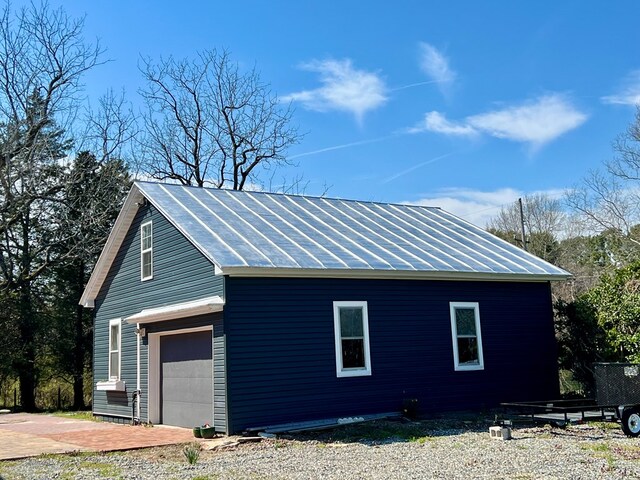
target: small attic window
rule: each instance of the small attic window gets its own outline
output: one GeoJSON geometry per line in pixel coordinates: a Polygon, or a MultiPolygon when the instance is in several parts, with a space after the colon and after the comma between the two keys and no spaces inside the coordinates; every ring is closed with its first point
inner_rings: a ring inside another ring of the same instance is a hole
{"type": "Polygon", "coordinates": [[[143,281],[148,280],[153,278],[153,261],[152,222],[150,221],[141,225],[140,235],[141,241],[141,280],[143,281]]]}

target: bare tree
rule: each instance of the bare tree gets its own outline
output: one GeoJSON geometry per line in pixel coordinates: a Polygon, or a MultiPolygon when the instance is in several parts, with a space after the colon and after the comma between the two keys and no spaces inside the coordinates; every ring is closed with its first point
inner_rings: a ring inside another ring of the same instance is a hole
{"type": "Polygon", "coordinates": [[[89,151],[93,153],[100,164],[117,159],[127,164],[131,163],[133,159],[133,142],[138,132],[136,117],[131,106],[126,100],[124,89],[118,95],[111,89],[98,99],[97,108],[87,107],[83,120],[85,129],[82,135],[82,143],[77,145],[78,151],[89,151]]]}
{"type": "Polygon", "coordinates": [[[562,230],[566,217],[560,201],[545,194],[538,193],[526,196],[522,199],[523,215],[521,220],[519,207],[517,203],[502,208],[498,215],[490,221],[488,228],[510,242],[523,246],[521,235],[521,222],[524,220],[527,249],[536,255],[548,261],[555,261],[557,254],[557,240],[562,234],[562,230]]]}
{"type": "Polygon", "coordinates": [[[27,411],[35,408],[36,359],[37,354],[36,341],[38,333],[37,293],[43,286],[42,275],[60,254],[59,247],[70,239],[70,232],[60,224],[57,215],[68,179],[65,173],[64,160],[71,146],[63,127],[70,124],[75,115],[81,88],[81,76],[97,64],[101,51],[100,46],[85,43],[82,34],[83,20],[71,20],[62,9],[52,10],[46,3],[22,9],[15,14],[7,3],[0,15],[0,161],[0,289],[16,302],[15,316],[19,338],[19,355],[13,359],[13,367],[19,378],[22,404],[27,411]]]}
{"type": "Polygon", "coordinates": [[[259,183],[259,171],[291,164],[286,155],[287,149],[301,139],[297,129],[291,126],[291,108],[280,103],[267,84],[262,82],[255,68],[247,72],[241,72],[238,65],[232,61],[228,51],[205,50],[193,60],[168,58],[155,63],[149,59],[143,59],[140,69],[148,85],[139,92],[146,102],[146,110],[143,115],[144,133],[141,137],[141,153],[147,174],[160,180],[174,180],[186,185],[209,186],[242,190],[250,183],[259,183]]]}
{"type": "Polygon", "coordinates": [[[566,199],[568,205],[578,213],[586,228],[593,233],[608,231],[619,235],[634,244],[640,245],[637,226],[640,221],[640,107],[639,105],[634,120],[627,130],[614,141],[615,156],[605,163],[603,170],[590,172],[579,185],[567,192],[566,199]]]}

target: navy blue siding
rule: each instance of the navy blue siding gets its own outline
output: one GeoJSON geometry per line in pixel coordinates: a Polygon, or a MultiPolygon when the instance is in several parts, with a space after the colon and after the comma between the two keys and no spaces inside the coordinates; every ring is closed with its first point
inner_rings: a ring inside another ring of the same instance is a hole
{"type": "MultiPolygon", "coordinates": [[[[94,382],[108,378],[108,326],[111,319],[124,318],[145,309],[216,295],[224,296],[224,278],[214,275],[214,267],[192,244],[150,204],[139,209],[96,300],[94,327],[94,382]],[[142,282],[140,278],[140,224],[149,220],[153,220],[153,279],[142,282]]],[[[126,383],[126,393],[111,392],[107,394],[93,390],[93,411],[106,416],[130,417],[132,412],[131,403],[132,392],[136,389],[136,343],[135,326],[122,321],[121,377],[126,383]]],[[[146,338],[141,347],[141,383],[142,389],[141,420],[148,420],[148,349],[146,338]]],[[[191,321],[186,319],[162,327],[184,328],[190,326],[191,321]]],[[[208,320],[210,326],[215,319],[212,315],[208,320]]]]}
{"type": "Polygon", "coordinates": [[[550,288],[548,283],[416,281],[319,279],[231,278],[226,279],[226,303],[224,316],[227,345],[227,362],[229,429],[234,432],[253,426],[400,410],[404,398],[417,398],[421,413],[490,407],[504,401],[547,399],[559,395],[550,288]],[[336,378],[333,301],[368,301],[372,376],[336,378]],[[485,368],[481,371],[454,371],[449,304],[453,302],[479,302],[485,368]]]}

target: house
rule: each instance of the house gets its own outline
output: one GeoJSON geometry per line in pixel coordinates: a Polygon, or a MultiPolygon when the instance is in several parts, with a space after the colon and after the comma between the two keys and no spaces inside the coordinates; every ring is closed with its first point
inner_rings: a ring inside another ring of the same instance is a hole
{"type": "Polygon", "coordinates": [[[184,426],[211,424],[220,432],[232,433],[256,426],[397,411],[410,398],[423,414],[494,406],[503,401],[526,401],[558,397],[558,383],[550,282],[568,278],[568,273],[438,208],[211,189],[136,181],[127,198],[83,294],[81,304],[95,309],[93,413],[109,421],[139,421],[184,426]]]}

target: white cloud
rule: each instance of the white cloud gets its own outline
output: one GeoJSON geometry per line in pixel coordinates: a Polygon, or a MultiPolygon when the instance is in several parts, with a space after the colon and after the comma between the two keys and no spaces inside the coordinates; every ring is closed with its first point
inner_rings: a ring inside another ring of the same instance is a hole
{"type": "Polygon", "coordinates": [[[468,124],[455,123],[448,120],[440,113],[436,111],[426,113],[425,116],[424,121],[414,127],[409,129],[409,133],[416,133],[424,131],[430,131],[443,134],[457,136],[474,136],[478,134],[477,130],[468,124]]]}
{"type": "Polygon", "coordinates": [[[420,54],[420,67],[425,74],[435,81],[441,84],[450,84],[456,79],[456,73],[450,68],[448,59],[432,45],[425,42],[419,42],[420,54]]]}
{"type": "MultiPolygon", "coordinates": [[[[420,200],[405,202],[409,204],[439,207],[480,227],[486,227],[492,218],[497,215],[502,207],[512,204],[519,198],[524,197],[527,193],[511,188],[504,188],[493,191],[483,191],[460,188],[441,189],[433,194],[423,196],[420,200]]],[[[551,189],[544,191],[527,192],[530,194],[545,194],[552,198],[560,198],[564,191],[560,189],[551,189]]]]}
{"type": "Polygon", "coordinates": [[[424,131],[431,131],[448,135],[469,136],[479,132],[495,137],[528,144],[534,149],[539,148],[571,130],[576,128],[586,121],[587,115],[576,108],[563,96],[559,94],[553,94],[540,97],[535,100],[521,104],[466,117],[462,122],[451,122],[438,112],[431,112],[427,113],[423,122],[409,131],[413,133],[424,131]]]}
{"type": "Polygon", "coordinates": [[[601,100],[607,104],[634,105],[640,105],[640,70],[636,70],[631,72],[624,78],[618,91],[618,92],[611,95],[602,97],[601,100]]]}
{"type": "Polygon", "coordinates": [[[302,103],[306,108],[322,112],[332,110],[344,111],[353,114],[359,122],[368,111],[373,110],[383,105],[387,100],[387,87],[378,74],[354,68],[350,59],[342,60],[328,60],[320,61],[316,60],[302,65],[303,69],[319,73],[322,86],[313,90],[306,90],[292,93],[283,97],[283,101],[297,101],[302,103]]]}
{"type": "Polygon", "coordinates": [[[587,115],[579,111],[560,95],[555,94],[541,97],[534,101],[522,105],[472,116],[467,118],[468,124],[497,138],[503,138],[519,142],[529,143],[534,147],[539,147],[551,141],[565,133],[581,125],[587,119],[587,115]]]}

